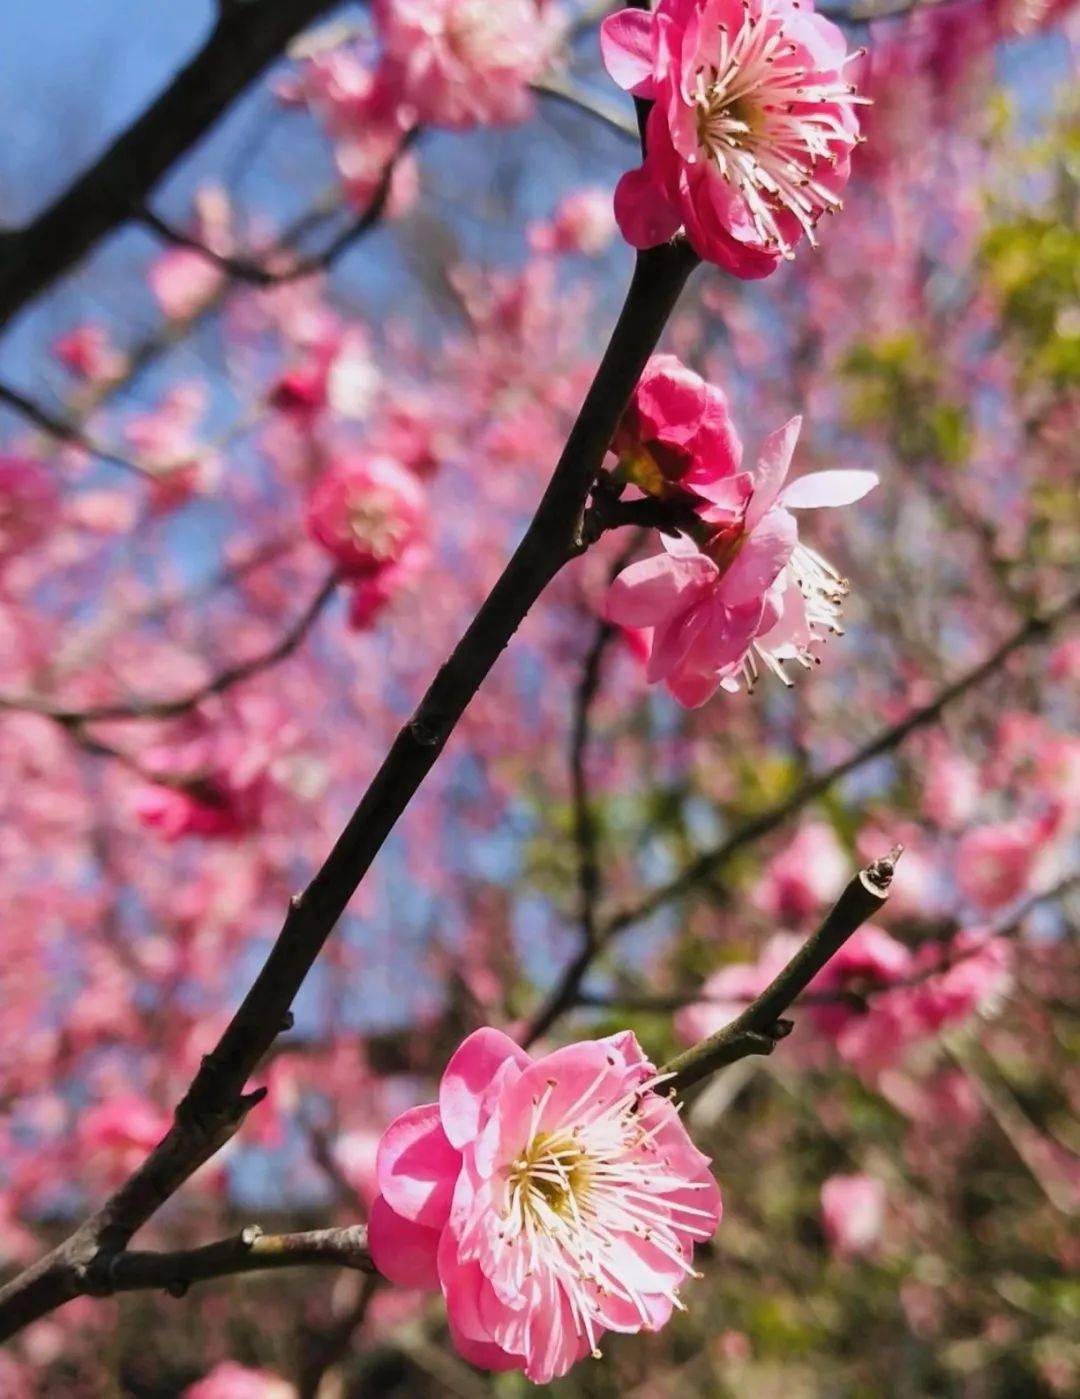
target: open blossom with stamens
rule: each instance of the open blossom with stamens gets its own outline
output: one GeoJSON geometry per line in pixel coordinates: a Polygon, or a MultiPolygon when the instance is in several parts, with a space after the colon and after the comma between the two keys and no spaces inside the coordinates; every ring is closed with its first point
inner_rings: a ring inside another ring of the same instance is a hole
{"type": "Polygon", "coordinates": [[[309,501],[307,516],[309,534],[336,559],[343,572],[352,577],[368,575],[400,562],[409,550],[423,541],[427,527],[426,496],[414,476],[389,457],[348,454],[335,459],[321,476],[309,501]]]}
{"type": "Polygon", "coordinates": [[[376,0],[374,15],[384,47],[384,76],[421,123],[461,129],[479,125],[518,123],[528,117],[533,107],[528,84],[540,76],[552,57],[562,25],[555,7],[540,0],[383,0],[376,0]]]}
{"type": "Polygon", "coordinates": [[[711,1237],[721,1217],[720,1195],[705,1157],[695,1148],[660,1080],[631,1032],[571,1045],[536,1060],[494,1028],[471,1034],[451,1058],[441,1082],[438,1102],[408,1110],[386,1130],[377,1158],[380,1194],[370,1214],[369,1241],[374,1263],[389,1280],[403,1286],[442,1288],[454,1345],[467,1360],[491,1370],[521,1369],[535,1383],[547,1383],[596,1350],[605,1330],[630,1332],[661,1327],[679,1305],[678,1287],[692,1272],[693,1245],[711,1237]]]}
{"type": "Polygon", "coordinates": [[[813,663],[812,647],[828,632],[840,633],[839,614],[848,585],[822,557],[800,541],[792,509],[842,505],[861,499],[878,481],[869,471],[837,470],[814,473],[783,486],[802,422],[797,416],[767,439],[755,468],[711,483],[697,482],[694,489],[710,503],[698,511],[700,529],[693,540],[685,535],[663,536],[664,553],[631,565],[613,582],[606,599],[606,617],[620,626],[653,628],[647,674],[650,682],[664,681],[671,694],[686,707],[699,707],[720,687],[737,689],[741,678],[753,685],[760,660],[789,685],[783,663],[793,659],[806,667],[813,663]]]}
{"type": "Polygon", "coordinates": [[[769,275],[805,234],[814,243],[814,228],[823,214],[836,211],[849,174],[851,152],[859,138],[855,106],[861,101],[843,72],[851,57],[839,28],[813,12],[812,0],[661,0],[653,12],[629,8],[606,19],[602,32],[603,57],[609,73],[620,86],[654,103],[648,119],[644,165],[621,178],[614,205],[621,230],[630,243],[641,249],[663,243],[683,227],[698,255],[745,279],[769,275]]]}

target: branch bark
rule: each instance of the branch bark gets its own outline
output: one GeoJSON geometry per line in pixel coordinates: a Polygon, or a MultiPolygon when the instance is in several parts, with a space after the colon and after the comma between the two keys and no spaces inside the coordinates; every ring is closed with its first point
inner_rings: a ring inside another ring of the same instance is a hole
{"type": "Polygon", "coordinates": [[[250,1076],[279,1033],[291,1023],[290,1004],[371,863],[445,745],[455,725],[526,614],[556,573],[587,546],[583,534],[586,502],[622,412],[697,259],[681,240],[639,254],[624,305],[605,353],[537,511],[505,570],[404,728],[330,854],[305,891],[292,899],[283,927],[255,981],[179,1106],[167,1136],[121,1188],[65,1242],[0,1290],[0,1340],[86,1290],[93,1269],[124,1250],[131,1237],[183,1183],[233,1135],[265,1091],[243,1092],[250,1076]]]}
{"type": "Polygon", "coordinates": [[[263,0],[259,3],[225,7],[204,46],[132,125],[47,209],[24,227],[0,235],[0,327],[90,251],[100,239],[134,216],[165,173],[208,131],[242,91],[280,54],[290,39],[315,18],[332,7],[336,0],[263,0]]]}

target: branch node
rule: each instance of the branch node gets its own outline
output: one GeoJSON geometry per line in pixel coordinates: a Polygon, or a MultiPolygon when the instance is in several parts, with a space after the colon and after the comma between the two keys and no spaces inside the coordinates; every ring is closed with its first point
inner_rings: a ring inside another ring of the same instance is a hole
{"type": "Polygon", "coordinates": [[[243,1246],[250,1249],[263,1234],[263,1230],[261,1226],[257,1224],[252,1224],[244,1228],[241,1232],[240,1237],[240,1241],[243,1246]]]}

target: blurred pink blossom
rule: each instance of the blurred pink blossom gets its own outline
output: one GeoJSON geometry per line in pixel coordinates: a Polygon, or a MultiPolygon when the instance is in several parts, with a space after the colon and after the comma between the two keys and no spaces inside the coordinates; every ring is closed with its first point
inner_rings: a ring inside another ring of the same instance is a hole
{"type": "Polygon", "coordinates": [[[530,246],[538,253],[598,255],[609,245],[617,229],[608,190],[600,187],[586,187],[574,191],[562,201],[550,221],[533,224],[528,233],[530,246]]]}
{"type": "Polygon", "coordinates": [[[59,496],[54,479],[44,464],[32,458],[10,454],[0,454],[0,564],[40,542],[56,524],[59,496]]]}
{"type": "Polygon", "coordinates": [[[252,1369],[231,1361],[222,1361],[200,1380],[183,1390],[181,1399],[295,1399],[296,1391],[292,1384],[266,1371],[252,1369]]]}
{"type": "Polygon", "coordinates": [[[423,124],[463,129],[478,125],[496,125],[519,122],[530,116],[532,104],[529,84],[540,76],[552,58],[563,26],[556,7],[537,0],[503,0],[497,5],[485,0],[375,0],[374,15],[383,47],[383,70],[401,100],[423,124]]]}
{"type": "Polygon", "coordinates": [[[865,1174],[834,1175],[823,1183],[821,1190],[821,1212],[826,1238],[832,1251],[841,1258],[850,1258],[871,1251],[880,1239],[883,1226],[886,1195],[883,1181],[865,1174]]]}
{"type": "Polygon", "coordinates": [[[427,511],[425,493],[414,476],[390,458],[353,452],[334,458],[317,481],[308,505],[307,518],[309,533],[332,555],[346,575],[364,577],[390,565],[401,563],[408,551],[422,542],[427,531],[427,511]]]}
{"type": "Polygon", "coordinates": [[[769,861],[753,893],[753,902],[767,915],[785,924],[799,924],[821,909],[838,895],[849,875],[850,863],[831,826],[825,822],[813,820],[804,823],[791,841],[769,861]]]}

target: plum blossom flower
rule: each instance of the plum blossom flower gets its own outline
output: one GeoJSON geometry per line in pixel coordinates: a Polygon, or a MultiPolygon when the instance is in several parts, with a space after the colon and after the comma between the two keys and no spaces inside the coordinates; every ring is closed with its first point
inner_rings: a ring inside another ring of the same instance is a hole
{"type": "Polygon", "coordinates": [[[798,923],[816,912],[838,895],[848,876],[849,862],[831,826],[821,821],[809,821],[801,826],[797,834],[768,864],[753,894],[754,904],[768,915],[787,924],[798,923]]]}
{"type": "Polygon", "coordinates": [[[91,383],[109,382],[123,376],[127,366],[126,357],[113,347],[108,332],[104,326],[92,323],[85,323],[76,326],[55,340],[51,347],[52,355],[72,374],[91,383]]]}
{"type": "Polygon", "coordinates": [[[125,1094],[99,1103],[85,1113],[79,1125],[79,1144],[82,1158],[113,1180],[121,1180],[139,1165],[145,1157],[165,1136],[171,1124],[171,1116],[144,1099],[133,1094],[125,1094]]]}
{"type": "Polygon", "coordinates": [[[374,15],[384,49],[383,70],[420,123],[460,129],[525,121],[532,109],[529,84],[541,74],[552,57],[562,26],[556,8],[537,0],[435,0],[376,0],[374,15]]]}
{"type": "Polygon", "coordinates": [[[679,1303],[677,1287],[692,1271],[693,1246],[713,1234],[721,1214],[720,1195],[705,1158],[692,1144],[672,1101],[653,1090],[660,1081],[631,1032],[571,1045],[535,1060],[499,1031],[484,1028],[469,1036],[451,1058],[441,1082],[438,1103],[410,1109],[389,1126],[381,1142],[377,1167],[381,1194],[372,1209],[369,1230],[372,1258],[386,1277],[402,1286],[442,1287],[454,1345],[467,1360],[492,1370],[520,1369],[535,1383],[548,1383],[592,1351],[606,1329],[630,1332],[661,1327],[679,1303]]]}
{"type": "Polygon", "coordinates": [[[691,1045],[713,1034],[732,1022],[768,985],[797,952],[801,940],[793,934],[779,932],[767,941],[756,963],[734,963],[723,967],[709,977],[702,986],[702,1000],[683,1007],[675,1015],[675,1031],[681,1042],[691,1045]]]}
{"type": "Polygon", "coordinates": [[[842,72],[852,57],[838,28],[814,11],[810,0],[661,0],[652,12],[629,8],[607,18],[602,29],[603,61],[615,83],[651,102],[644,164],[623,176],[616,190],[615,213],[624,236],[635,247],[648,248],[668,240],[682,228],[699,256],[744,279],[768,276],[804,235],[812,242],[820,216],[841,209],[840,195],[849,177],[851,152],[859,139],[855,106],[862,101],[842,72]]]}
{"type": "MultiPolygon", "coordinates": [[[[148,284],[163,313],[171,320],[183,322],[189,320],[212,301],[224,284],[224,274],[219,264],[196,248],[174,247],[168,249],[154,260],[147,272],[148,284]]],[[[231,215],[228,197],[222,189],[207,185],[196,192],[193,202],[193,238],[213,254],[226,256],[233,251],[233,240],[230,228],[231,215]]]]}
{"type": "Polygon", "coordinates": [[[588,187],[574,191],[562,201],[551,220],[531,225],[528,236],[530,245],[538,253],[598,255],[610,244],[616,228],[608,191],[598,187],[588,187]]]}
{"type": "Polygon", "coordinates": [[[267,1371],[252,1369],[231,1361],[223,1361],[200,1380],[187,1387],[182,1394],[181,1399],[295,1399],[296,1391],[291,1383],[267,1371]]]}
{"type": "Polygon", "coordinates": [[[693,495],[697,484],[707,485],[737,472],[742,459],[742,445],[732,421],[725,393],[682,364],[674,354],[656,354],[649,360],[615,432],[611,447],[620,459],[619,468],[622,475],[647,494],[663,497],[693,495]]]}
{"type": "Polygon", "coordinates": [[[307,519],[309,534],[335,558],[342,571],[352,577],[367,577],[388,566],[400,564],[410,549],[423,542],[428,524],[425,493],[414,476],[389,457],[349,453],[332,461],[317,483],[309,501],[307,519]]]}
{"type": "Polygon", "coordinates": [[[43,464],[29,457],[0,454],[0,564],[38,543],[55,524],[59,498],[53,478],[43,464]]]}
{"type": "Polygon", "coordinates": [[[1060,822],[1060,810],[1052,809],[1038,819],[1021,818],[975,828],[965,833],[958,843],[956,854],[957,883],[962,894],[975,908],[984,913],[999,910],[1013,903],[1030,888],[1037,868],[1047,853],[1047,843],[1056,832],[1060,822]]]}
{"type": "Polygon", "coordinates": [[[823,1183],[821,1191],[822,1222],[831,1250],[840,1257],[847,1258],[868,1252],[879,1240],[884,1222],[885,1186],[879,1179],[863,1174],[834,1175],[823,1183]]]}
{"type": "Polygon", "coordinates": [[[663,681],[676,700],[686,707],[699,707],[721,686],[736,690],[741,676],[751,687],[758,676],[757,657],[788,685],[783,663],[792,658],[808,668],[813,662],[812,647],[826,632],[840,633],[839,616],[848,585],[825,559],[800,541],[792,509],[843,505],[860,499],[878,482],[874,472],[836,469],[808,475],[783,486],[802,422],[798,416],[767,438],[755,469],[708,484],[695,480],[694,490],[711,502],[697,513],[706,528],[700,544],[683,535],[663,537],[664,553],[631,565],[613,582],[606,599],[607,618],[622,626],[654,628],[646,675],[650,682],[663,681]]]}

